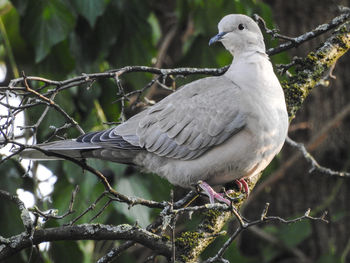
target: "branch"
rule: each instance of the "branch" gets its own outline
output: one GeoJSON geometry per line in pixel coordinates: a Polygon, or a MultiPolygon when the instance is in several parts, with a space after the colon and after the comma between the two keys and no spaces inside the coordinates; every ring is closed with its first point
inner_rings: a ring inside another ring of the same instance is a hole
{"type": "MultiPolygon", "coordinates": [[[[33,76],[27,76],[26,79],[33,81],[42,82],[48,85],[57,87],[55,89],[46,93],[53,93],[76,86],[79,86],[84,84],[93,82],[97,80],[110,78],[113,79],[119,77],[123,74],[135,72],[141,72],[150,73],[163,76],[176,75],[180,75],[184,76],[200,74],[209,75],[221,75],[227,70],[228,66],[221,68],[185,68],[165,69],[161,69],[153,67],[141,66],[127,66],[125,67],[111,70],[106,72],[98,73],[86,74],[84,73],[80,76],[69,79],[62,81],[52,80],[44,78],[33,76]]],[[[27,91],[26,87],[18,87],[24,80],[23,76],[22,78],[19,78],[11,80],[9,86],[12,90],[23,91],[27,91]]],[[[0,93],[4,91],[8,90],[8,87],[0,87],[0,93]]]]}
{"type": "Polygon", "coordinates": [[[98,260],[97,263],[105,263],[114,262],[112,261],[116,258],[123,252],[129,248],[135,245],[137,243],[134,241],[128,241],[118,247],[112,249],[105,255],[98,260]]]}
{"type": "MultiPolygon", "coordinates": [[[[350,11],[346,11],[346,12],[336,17],[329,22],[330,23],[320,25],[315,28],[309,32],[294,38],[290,38],[289,41],[279,45],[278,47],[268,49],[267,52],[270,56],[277,54],[290,49],[293,48],[297,47],[301,44],[310,40],[328,31],[337,27],[347,21],[350,17],[350,11]]],[[[269,29],[268,33],[272,31],[273,36],[286,39],[284,36],[277,34],[269,29]]]]}
{"type": "Polygon", "coordinates": [[[293,118],[305,99],[309,93],[322,79],[332,68],[339,58],[345,54],[349,50],[350,44],[350,22],[346,22],[332,34],[332,36],[325,41],[321,47],[314,52],[310,52],[306,58],[298,60],[296,62],[295,74],[287,78],[287,80],[281,82],[283,88],[285,93],[288,112],[290,117],[293,118]]]}
{"type": "Polygon", "coordinates": [[[63,226],[59,227],[35,230],[32,239],[29,238],[26,233],[23,233],[9,238],[10,244],[4,244],[0,246],[0,261],[20,251],[33,245],[37,245],[43,242],[69,240],[132,240],[145,246],[160,254],[169,257],[171,252],[171,243],[165,238],[138,227],[125,224],[117,226],[97,224],[81,224],[83,225],[69,226],[63,226]]]}
{"type": "Polygon", "coordinates": [[[311,170],[310,168],[309,173],[311,173],[315,170],[327,175],[333,176],[346,177],[350,177],[350,173],[346,172],[340,172],[332,170],[332,169],[321,166],[314,158],[306,149],[303,143],[298,143],[288,137],[287,136],[286,141],[289,145],[290,145],[298,149],[303,155],[307,162],[311,165],[311,170]]]}

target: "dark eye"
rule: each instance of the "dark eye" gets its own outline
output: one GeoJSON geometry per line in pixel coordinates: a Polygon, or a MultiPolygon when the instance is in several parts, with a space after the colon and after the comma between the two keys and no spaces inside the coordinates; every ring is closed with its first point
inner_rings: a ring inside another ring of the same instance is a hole
{"type": "Polygon", "coordinates": [[[239,30],[243,30],[244,29],[244,25],[243,24],[239,24],[238,27],[239,30]]]}

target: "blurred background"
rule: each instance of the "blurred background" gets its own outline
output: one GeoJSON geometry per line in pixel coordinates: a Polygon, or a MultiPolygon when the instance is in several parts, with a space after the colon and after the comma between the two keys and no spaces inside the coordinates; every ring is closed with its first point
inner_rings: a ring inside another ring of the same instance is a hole
{"type": "MultiPolygon", "coordinates": [[[[293,37],[305,33],[320,24],[326,23],[339,14],[338,5],[350,6],[350,1],[312,0],[307,1],[299,0],[290,1],[276,0],[261,1],[255,0],[218,0],[214,1],[196,0],[149,0],[145,1],[127,0],[0,0],[0,85],[5,86],[22,71],[29,75],[62,80],[86,73],[101,72],[129,65],[144,65],[162,68],[187,67],[221,67],[230,63],[232,58],[221,45],[208,46],[209,39],[217,33],[217,23],[224,15],[232,13],[259,14],[266,22],[269,27],[279,29],[281,34],[293,37]]],[[[294,262],[343,263],[350,262],[350,179],[333,177],[317,173],[308,173],[310,168],[304,159],[296,156],[297,151],[287,145],[266,170],[243,209],[243,215],[248,219],[258,219],[266,202],[270,203],[269,214],[289,218],[301,215],[310,207],[314,216],[328,210],[330,223],[304,221],[291,225],[284,225],[273,223],[245,231],[227,252],[226,257],[231,262],[249,263],[268,262],[294,262]]],[[[312,91],[290,126],[289,137],[307,145],[320,164],[338,171],[349,171],[350,159],[350,128],[349,107],[350,95],[349,54],[339,60],[333,73],[336,78],[327,80],[329,85],[321,85],[312,91]]],[[[57,226],[68,222],[88,207],[105,190],[93,175],[84,172],[73,163],[61,161],[36,163],[20,162],[16,157],[0,165],[0,189],[19,195],[27,206],[37,205],[41,210],[57,209],[60,215],[67,210],[72,190],[76,185],[80,186],[75,208],[76,214],[63,220],[49,221],[44,226],[57,226]]],[[[83,86],[71,88],[59,94],[55,101],[87,131],[109,128],[107,122],[118,122],[121,114],[121,103],[116,103],[118,90],[113,80],[95,82],[91,87],[83,86]]],[[[122,165],[93,160],[88,163],[104,172],[116,189],[124,194],[158,201],[169,200],[171,184],[154,175],[142,174],[136,169],[122,165]]],[[[93,262],[108,252],[116,243],[107,242],[79,241],[75,242],[58,242],[41,246],[41,254],[35,256],[37,262],[82,262],[93,262]]],[[[159,213],[140,206],[129,209],[126,205],[114,203],[94,221],[106,224],[135,223],[145,226],[159,213]]],[[[24,231],[17,207],[0,199],[0,235],[7,237],[24,231]]],[[[64,118],[55,111],[50,111],[37,130],[35,139],[30,131],[18,129],[19,140],[41,142],[52,136],[53,128],[61,127],[65,122],[64,118]]],[[[271,57],[273,64],[287,63],[295,56],[304,56],[320,45],[328,35],[324,35],[287,52],[271,57]]],[[[152,74],[133,73],[121,76],[121,83],[126,92],[142,88],[153,78],[152,74]]],[[[115,262],[144,262],[150,251],[136,245],[115,262]]],[[[41,115],[44,107],[39,106],[27,111],[25,116],[18,115],[18,125],[33,125],[41,115]]],[[[168,94],[163,89],[153,86],[142,94],[149,99],[157,101],[168,94]]],[[[225,240],[223,236],[204,252],[203,258],[214,255],[225,240]]],[[[63,129],[56,137],[74,138],[80,133],[75,129],[63,129]]],[[[5,262],[27,262],[29,251],[24,251],[5,262]]],[[[195,218],[185,224],[179,222],[177,230],[181,231],[198,223],[195,218]]],[[[176,78],[176,87],[200,77],[176,78]]],[[[126,110],[126,115],[130,117],[145,106],[140,103],[135,108],[126,110]]],[[[276,46],[279,42],[266,36],[267,49],[276,46]]],[[[180,198],[187,190],[176,189],[176,198],[180,198]]],[[[0,116],[8,115],[5,107],[0,107],[0,116]]],[[[88,222],[92,215],[81,218],[78,223],[88,222]]],[[[8,153],[8,148],[0,150],[3,158],[8,153]]],[[[17,103],[15,98],[11,98],[13,105],[17,103]]],[[[232,231],[229,223],[228,231],[232,231]]]]}

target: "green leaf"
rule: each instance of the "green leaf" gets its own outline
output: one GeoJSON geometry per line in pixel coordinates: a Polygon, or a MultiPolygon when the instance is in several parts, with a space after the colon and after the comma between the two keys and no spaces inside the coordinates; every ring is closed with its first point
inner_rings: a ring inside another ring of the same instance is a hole
{"type": "Polygon", "coordinates": [[[152,30],[152,42],[154,46],[156,46],[161,36],[161,30],[158,19],[157,18],[153,12],[152,12],[148,18],[148,22],[151,26],[152,30]]]}
{"type": "Polygon", "coordinates": [[[278,234],[280,238],[287,246],[291,248],[296,246],[306,239],[312,233],[311,228],[310,222],[305,220],[303,221],[297,222],[293,224],[286,225],[282,225],[278,234]]]}
{"type": "MultiPolygon", "coordinates": [[[[126,65],[151,65],[152,56],[154,57],[157,49],[152,44],[152,28],[148,21],[150,13],[150,9],[146,1],[124,0],[112,2],[109,9],[110,12],[114,13],[115,21],[115,25],[122,24],[117,33],[116,41],[110,50],[110,55],[108,58],[108,62],[114,67],[122,67],[126,65]]],[[[124,86],[130,83],[135,87],[139,88],[146,84],[146,81],[151,78],[139,74],[137,77],[131,75],[126,77],[123,76],[122,80],[127,80],[127,82],[124,86]]]]}
{"type": "MultiPolygon", "coordinates": [[[[276,237],[284,245],[290,248],[293,248],[297,246],[307,238],[311,235],[312,231],[311,230],[311,225],[309,221],[303,220],[305,221],[301,221],[291,224],[283,224],[278,226],[276,225],[268,225],[263,228],[265,232],[270,234],[276,237]]],[[[284,251],[280,249],[276,249],[276,246],[271,244],[261,243],[261,249],[264,260],[264,262],[270,262],[284,251]]]]}
{"type": "MultiPolygon", "coordinates": [[[[126,178],[122,178],[118,181],[117,190],[118,191],[130,197],[139,197],[145,199],[151,199],[150,190],[142,182],[139,177],[135,176],[131,176],[126,178]]],[[[148,207],[138,205],[130,208],[126,204],[118,203],[113,203],[117,210],[123,214],[133,223],[137,222],[142,227],[146,227],[150,222],[150,215],[151,209],[147,208],[148,207]]]]}
{"type": "Polygon", "coordinates": [[[16,61],[16,63],[19,58],[22,60],[26,60],[30,59],[30,52],[28,52],[28,46],[26,42],[25,42],[21,33],[20,32],[20,17],[18,12],[19,11],[14,8],[13,7],[10,11],[0,17],[3,21],[6,31],[11,47],[13,53],[16,61]]]}
{"type": "Polygon", "coordinates": [[[104,13],[105,9],[109,2],[109,0],[73,0],[72,2],[76,9],[78,13],[88,20],[89,23],[92,29],[94,27],[97,19],[100,16],[104,13]]]}
{"type": "MultiPolygon", "coordinates": [[[[50,54],[41,61],[36,69],[43,74],[48,78],[59,79],[64,79],[67,75],[69,73],[73,71],[75,67],[75,62],[70,52],[68,41],[64,40],[52,48],[50,54]]],[[[72,101],[66,101],[71,102],[72,101]]]]}
{"type": "Polygon", "coordinates": [[[24,35],[35,49],[35,62],[37,63],[44,59],[49,53],[53,46],[67,38],[68,34],[73,30],[75,23],[75,17],[66,6],[60,0],[31,0],[27,6],[27,10],[22,20],[22,30],[24,35]]]}

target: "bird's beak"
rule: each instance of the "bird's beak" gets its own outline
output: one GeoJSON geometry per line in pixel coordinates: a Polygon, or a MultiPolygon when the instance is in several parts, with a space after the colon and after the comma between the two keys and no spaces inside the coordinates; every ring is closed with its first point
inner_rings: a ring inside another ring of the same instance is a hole
{"type": "Polygon", "coordinates": [[[210,39],[209,44],[209,46],[218,41],[222,39],[222,37],[228,32],[222,32],[220,33],[219,33],[210,39]]]}

